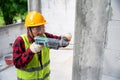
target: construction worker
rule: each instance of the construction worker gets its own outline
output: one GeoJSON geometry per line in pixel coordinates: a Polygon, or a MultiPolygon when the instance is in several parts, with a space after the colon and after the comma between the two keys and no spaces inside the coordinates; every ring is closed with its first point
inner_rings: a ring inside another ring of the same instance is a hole
{"type": "MultiPolygon", "coordinates": [[[[68,34],[61,36],[54,35],[49,33],[45,32],[45,27],[46,21],[42,15],[42,14],[36,11],[32,11],[28,13],[25,20],[25,27],[27,28],[27,32],[26,33],[21,35],[17,37],[13,45],[13,62],[16,68],[17,75],[17,79],[20,80],[50,80],[50,59],[49,48],[42,45],[39,45],[35,43],[34,38],[36,36],[40,36],[50,38],[59,39],[59,40],[63,38],[64,37],[69,42],[71,40],[71,36],[72,35],[68,34]]],[[[64,46],[65,47],[68,45],[64,46]]]]}

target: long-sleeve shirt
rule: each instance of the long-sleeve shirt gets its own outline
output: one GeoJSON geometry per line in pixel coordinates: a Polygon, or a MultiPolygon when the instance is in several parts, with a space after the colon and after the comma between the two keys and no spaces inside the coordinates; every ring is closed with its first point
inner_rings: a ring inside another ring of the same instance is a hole
{"type": "MultiPolygon", "coordinates": [[[[23,40],[21,36],[18,36],[13,45],[13,62],[15,66],[15,67],[20,69],[25,67],[32,59],[35,53],[33,53],[30,49],[29,47],[26,51],[25,49],[25,45],[23,40]]],[[[49,33],[45,33],[46,37],[51,38],[57,39],[61,39],[61,36],[57,36],[49,33]]],[[[27,35],[27,36],[30,43],[33,43],[34,41],[34,40],[29,34],[28,32],[27,35]]]]}

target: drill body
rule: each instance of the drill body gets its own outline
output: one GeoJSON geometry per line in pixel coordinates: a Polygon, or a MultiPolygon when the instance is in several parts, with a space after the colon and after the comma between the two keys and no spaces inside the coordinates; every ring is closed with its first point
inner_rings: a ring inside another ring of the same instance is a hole
{"type": "Polygon", "coordinates": [[[61,47],[65,47],[70,44],[69,43],[69,42],[66,41],[65,38],[61,38],[61,40],[50,38],[48,38],[37,36],[33,39],[35,39],[35,43],[38,44],[45,46],[52,49],[59,49],[61,47]]]}

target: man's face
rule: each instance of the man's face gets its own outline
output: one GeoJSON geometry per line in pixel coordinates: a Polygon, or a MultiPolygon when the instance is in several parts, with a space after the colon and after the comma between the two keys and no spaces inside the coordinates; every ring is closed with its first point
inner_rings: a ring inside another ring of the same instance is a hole
{"type": "Polygon", "coordinates": [[[45,29],[44,25],[39,25],[41,26],[36,26],[31,28],[33,36],[35,37],[36,36],[42,36],[44,34],[45,30],[45,29]]]}

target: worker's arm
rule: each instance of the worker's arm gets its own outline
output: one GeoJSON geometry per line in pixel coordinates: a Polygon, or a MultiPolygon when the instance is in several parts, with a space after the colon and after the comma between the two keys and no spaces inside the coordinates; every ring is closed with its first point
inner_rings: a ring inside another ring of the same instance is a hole
{"type": "Polygon", "coordinates": [[[27,51],[25,51],[25,47],[23,39],[19,36],[15,41],[13,45],[13,62],[16,68],[22,68],[26,66],[31,60],[32,59],[34,54],[30,49],[29,47],[27,51]]]}
{"type": "Polygon", "coordinates": [[[48,38],[50,38],[59,39],[59,40],[64,38],[66,41],[70,42],[72,37],[71,33],[68,33],[61,36],[54,35],[49,33],[45,33],[48,38]]]}
{"type": "Polygon", "coordinates": [[[60,41],[61,37],[61,36],[54,35],[49,33],[45,33],[45,35],[49,38],[59,39],[60,41]]]}

